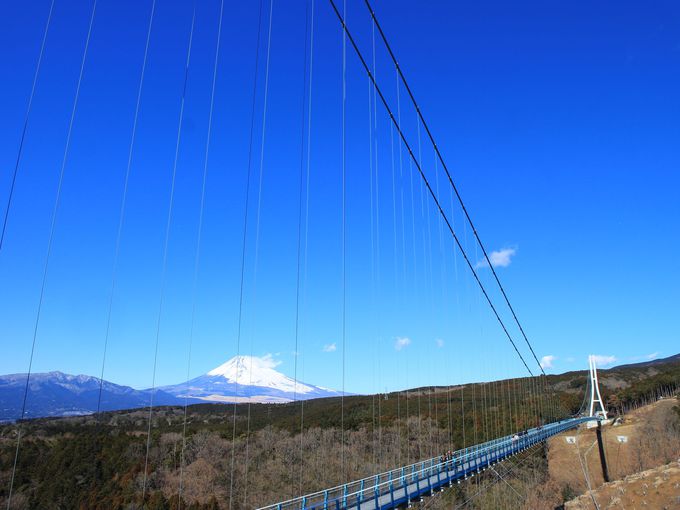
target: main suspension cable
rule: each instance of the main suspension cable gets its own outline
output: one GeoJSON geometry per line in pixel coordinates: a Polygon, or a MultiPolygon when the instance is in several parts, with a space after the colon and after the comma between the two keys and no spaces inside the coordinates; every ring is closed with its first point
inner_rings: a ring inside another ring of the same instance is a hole
{"type": "Polygon", "coordinates": [[[439,201],[435,193],[416,158],[410,145],[407,140],[388,103],[381,89],[375,80],[371,71],[348,28],[346,24],[343,16],[339,11],[334,0],[329,0],[331,5],[343,28],[365,71],[371,80],[399,135],[421,177],[440,214],[444,220],[455,242],[492,311],[518,356],[531,376],[534,375],[516,345],[485,288],[482,283],[472,263],[462,245],[439,201]]]}
{"type": "Polygon", "coordinates": [[[450,184],[454,191],[463,212],[483,253],[485,260],[492,272],[496,282],[513,317],[523,337],[542,373],[546,375],[523,328],[520,323],[516,314],[503,287],[485,248],[474,225],[457,187],[454,182],[442,155],[426,122],[419,106],[407,82],[383,30],[377,19],[369,0],[364,0],[388,52],[407,91],[426,132],[440,161],[448,179],[450,184]]]}

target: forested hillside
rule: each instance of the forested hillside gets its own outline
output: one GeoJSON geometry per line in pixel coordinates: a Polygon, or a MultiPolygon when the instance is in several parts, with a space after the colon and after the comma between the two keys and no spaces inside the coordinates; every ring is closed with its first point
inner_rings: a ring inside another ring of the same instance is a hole
{"type": "MultiPolygon", "coordinates": [[[[587,372],[574,372],[544,378],[538,386],[526,378],[449,387],[430,387],[379,395],[321,399],[287,404],[193,405],[184,410],[181,406],[153,408],[149,446],[146,503],[142,507],[142,491],[147,450],[148,410],[109,412],[96,416],[33,420],[0,428],[0,499],[5,500],[20,427],[22,436],[12,508],[174,509],[181,508],[251,508],[340,483],[345,478],[358,478],[536,425],[527,409],[538,409],[543,421],[578,412],[582,404],[587,372]],[[345,456],[344,474],[341,460],[345,456]]],[[[680,381],[680,360],[676,358],[600,371],[603,397],[615,413],[662,394],[672,394],[680,381]]]]}

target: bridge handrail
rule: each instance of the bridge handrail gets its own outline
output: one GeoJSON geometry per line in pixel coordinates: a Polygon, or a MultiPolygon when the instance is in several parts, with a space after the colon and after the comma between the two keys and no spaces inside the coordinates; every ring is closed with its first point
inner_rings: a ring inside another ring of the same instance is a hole
{"type": "MultiPolygon", "coordinates": [[[[288,504],[321,496],[325,496],[336,491],[343,490],[342,497],[348,499],[364,492],[366,488],[349,493],[343,492],[348,486],[362,485],[362,482],[373,481],[398,472],[397,480],[404,477],[412,477],[452,461],[434,463],[439,457],[432,457],[401,467],[336,486],[273,504],[259,510],[265,510],[282,508],[288,504]],[[416,465],[424,466],[428,461],[431,465],[415,470],[416,465]]],[[[512,440],[513,435],[509,435],[452,452],[455,457],[453,461],[459,462],[464,461],[487,451],[489,448],[512,440]]],[[[369,488],[374,489],[394,483],[393,478],[377,484],[371,483],[369,488]]],[[[542,430],[552,429],[556,426],[572,419],[552,423],[542,430]]],[[[538,430],[537,428],[526,429],[532,438],[538,430]]]]}
{"type": "MultiPolygon", "coordinates": [[[[409,473],[409,476],[430,471],[429,476],[432,476],[432,469],[448,464],[453,461],[460,461],[470,457],[475,452],[468,452],[466,455],[460,458],[442,462],[425,467],[417,471],[409,473]]],[[[477,454],[483,451],[489,450],[493,443],[497,443],[492,446],[510,441],[512,441],[512,434],[498,439],[479,444],[474,447],[477,454]]],[[[554,429],[566,422],[576,420],[585,421],[581,419],[570,419],[552,423],[541,428],[541,432],[554,429]]],[[[343,494],[343,498],[349,499],[365,492],[367,488],[364,488],[351,493],[343,494]]],[[[379,484],[373,485],[369,488],[374,489],[387,485],[393,481],[389,480],[379,484]]],[[[538,428],[527,429],[527,432],[532,431],[534,432],[526,437],[533,437],[539,432],[538,428]]],[[[357,480],[337,487],[342,488],[349,485],[355,485],[363,480],[357,480]]],[[[320,495],[335,489],[336,488],[320,491],[320,495]]],[[[431,458],[415,464],[423,464],[435,458],[431,458]]],[[[300,500],[302,498],[298,497],[288,501],[300,500]]],[[[308,498],[314,495],[310,494],[302,497],[308,498]]],[[[401,467],[396,469],[391,471],[401,471],[401,467]]],[[[374,478],[379,475],[375,475],[367,478],[369,479],[374,478]]],[[[284,503],[279,503],[273,506],[286,504],[284,503]]],[[[419,475],[418,480],[423,480],[419,475]]],[[[454,453],[462,451],[462,449],[452,453],[454,453]]]]}
{"type": "MultiPolygon", "coordinates": [[[[349,485],[359,484],[362,482],[367,482],[397,473],[401,476],[401,471],[408,471],[409,476],[422,471],[422,468],[417,471],[412,470],[423,463],[432,462],[439,459],[438,456],[425,459],[406,465],[360,479],[355,480],[329,488],[306,494],[303,497],[310,498],[323,495],[333,491],[340,490],[349,485]]],[[[500,440],[495,439],[466,448],[462,448],[453,452],[454,455],[459,452],[463,453],[463,457],[469,456],[473,453],[478,452],[484,449],[489,445],[500,440]]],[[[297,497],[264,507],[258,510],[263,510],[276,507],[300,500],[302,497],[297,497]]],[[[375,483],[372,487],[376,487],[375,483]]]]}
{"type": "MultiPolygon", "coordinates": [[[[365,493],[367,489],[375,490],[393,483],[395,477],[390,475],[397,473],[396,479],[418,475],[418,480],[421,480],[420,474],[440,467],[451,462],[466,462],[472,457],[500,445],[512,444],[515,433],[498,438],[466,448],[462,448],[453,452],[451,460],[440,462],[440,456],[428,458],[417,462],[339,485],[262,507],[258,510],[269,510],[280,509],[292,503],[316,498],[322,496],[326,497],[330,494],[342,491],[341,496],[346,499],[365,493]],[[351,493],[346,492],[348,487],[353,487],[358,485],[362,488],[351,493]],[[378,483],[373,483],[386,477],[389,479],[378,483]],[[370,486],[365,488],[366,482],[370,482],[370,486]]],[[[584,418],[573,417],[551,423],[541,428],[540,431],[552,430],[567,422],[585,421],[584,418]]],[[[534,437],[539,430],[536,426],[526,430],[528,436],[534,437]]]]}
{"type": "MultiPolygon", "coordinates": [[[[417,461],[413,463],[383,472],[325,489],[310,493],[283,501],[264,507],[258,510],[265,510],[270,508],[274,508],[305,498],[311,498],[316,496],[320,496],[333,491],[340,490],[350,485],[360,484],[362,482],[367,482],[397,473],[401,476],[401,471],[408,472],[408,476],[421,472],[425,468],[414,471],[413,469],[424,463],[438,461],[440,455],[417,461]]],[[[511,435],[498,438],[454,451],[452,455],[461,454],[458,460],[468,458],[472,455],[486,449],[490,445],[512,437],[511,435]]],[[[390,482],[388,481],[376,485],[379,486],[390,482]]],[[[534,427],[526,431],[528,432],[534,430],[534,427]]],[[[376,487],[375,483],[372,487],[376,487]]]]}

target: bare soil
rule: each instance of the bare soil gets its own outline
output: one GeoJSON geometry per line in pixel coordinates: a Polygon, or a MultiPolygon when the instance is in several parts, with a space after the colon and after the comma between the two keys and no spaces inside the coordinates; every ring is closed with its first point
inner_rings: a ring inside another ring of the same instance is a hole
{"type": "MultiPolygon", "coordinates": [[[[621,425],[607,425],[602,429],[610,480],[616,480],[651,466],[645,465],[648,460],[658,465],[654,457],[660,454],[662,460],[669,461],[673,458],[662,459],[664,451],[654,451],[653,444],[651,448],[646,448],[644,443],[651,442],[648,432],[656,433],[664,428],[664,423],[676,402],[675,399],[665,399],[639,409],[628,414],[621,425]],[[624,436],[628,442],[620,442],[617,436],[624,436]]],[[[548,454],[550,478],[561,484],[567,485],[577,493],[585,492],[588,488],[586,473],[591,487],[598,487],[604,483],[597,444],[595,428],[590,429],[582,428],[555,437],[550,440],[548,454]],[[567,443],[567,437],[575,437],[576,444],[567,443]]],[[[656,442],[660,448],[664,446],[660,442],[656,442]]]]}
{"type": "Polygon", "coordinates": [[[680,508],[680,464],[676,462],[669,464],[631,475],[621,480],[608,483],[589,493],[580,496],[568,502],[564,506],[565,510],[585,510],[596,509],[595,500],[599,509],[652,509],[656,510],[680,508]]]}

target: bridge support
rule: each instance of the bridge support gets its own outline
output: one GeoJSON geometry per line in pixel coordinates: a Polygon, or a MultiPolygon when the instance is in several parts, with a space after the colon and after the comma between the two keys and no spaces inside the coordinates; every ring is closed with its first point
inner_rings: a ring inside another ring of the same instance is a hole
{"type": "Polygon", "coordinates": [[[590,400],[590,405],[589,416],[593,417],[597,415],[597,413],[601,413],[604,419],[607,419],[607,413],[604,405],[602,399],[599,388],[596,364],[594,355],[589,355],[589,368],[590,400]],[[599,411],[596,410],[596,404],[599,404],[599,411]]]}
{"type": "Polygon", "coordinates": [[[597,439],[603,477],[605,483],[610,481],[609,477],[608,470],[604,448],[602,436],[602,430],[600,421],[598,421],[596,432],[597,439]]]}

